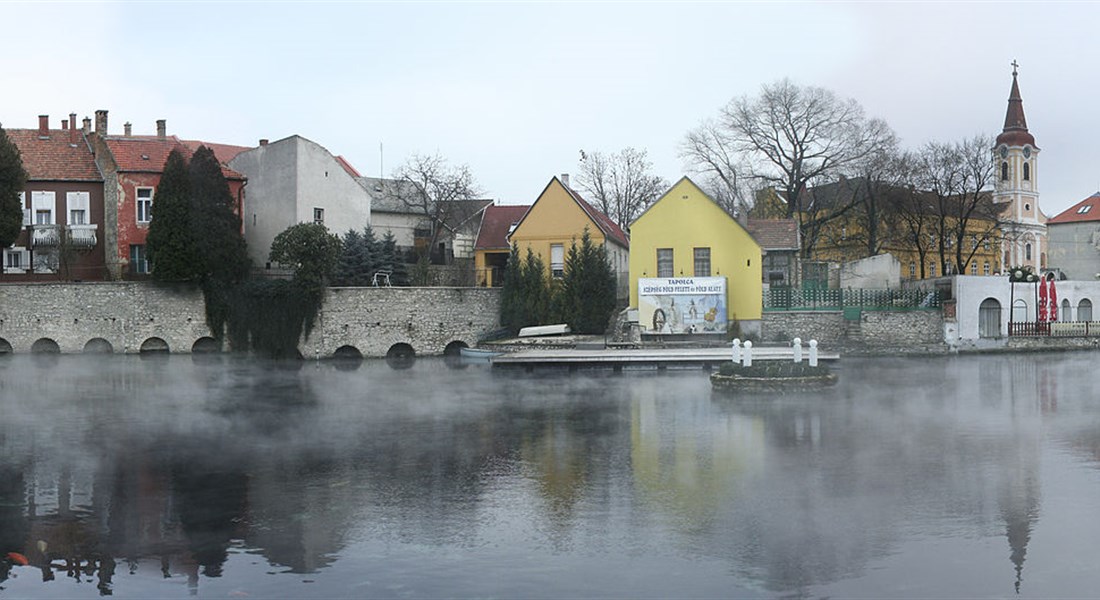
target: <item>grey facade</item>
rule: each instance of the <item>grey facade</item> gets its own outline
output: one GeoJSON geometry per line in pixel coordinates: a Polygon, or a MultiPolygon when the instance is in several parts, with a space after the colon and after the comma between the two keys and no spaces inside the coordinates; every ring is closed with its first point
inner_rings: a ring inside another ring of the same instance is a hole
{"type": "Polygon", "coordinates": [[[278,234],[295,224],[321,222],[334,234],[341,235],[350,229],[360,230],[371,224],[371,197],[345,165],[321,145],[300,136],[296,135],[265,144],[239,154],[230,161],[229,167],[249,178],[245,194],[243,217],[245,236],[251,258],[257,266],[267,265],[271,243],[278,234]]]}
{"type": "Polygon", "coordinates": [[[1049,247],[1048,268],[1060,270],[1068,279],[1089,281],[1100,279],[1100,221],[1081,221],[1068,223],[1048,224],[1048,241],[1049,247]]]}

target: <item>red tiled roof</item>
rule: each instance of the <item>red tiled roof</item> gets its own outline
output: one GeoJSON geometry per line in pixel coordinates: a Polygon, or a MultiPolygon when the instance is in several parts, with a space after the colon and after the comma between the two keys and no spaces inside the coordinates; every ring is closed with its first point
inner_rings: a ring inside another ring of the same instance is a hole
{"type": "Polygon", "coordinates": [[[507,237],[512,225],[522,219],[530,205],[494,205],[486,207],[475,246],[478,250],[501,249],[509,248],[507,237]]]}
{"type": "Polygon", "coordinates": [[[355,178],[360,178],[362,177],[360,173],[342,156],[334,156],[335,159],[346,172],[350,175],[355,178]]]}
{"type": "Polygon", "coordinates": [[[625,248],[629,248],[629,239],[626,233],[613,221],[602,212],[597,209],[590,204],[575,191],[563,183],[563,187],[568,191],[581,207],[596,224],[605,236],[612,239],[625,248]]]}
{"type": "MultiPolygon", "coordinates": [[[[138,172],[161,173],[171,150],[178,149],[187,157],[191,156],[192,150],[175,136],[160,137],[156,136],[134,136],[130,137],[108,136],[104,138],[120,172],[138,172]]],[[[222,172],[227,179],[244,180],[245,176],[223,165],[222,172]]],[[[195,148],[205,143],[200,142],[195,148]]],[[[216,149],[214,157],[218,157],[216,149]]]]}
{"type": "Polygon", "coordinates": [[[797,221],[793,219],[747,219],[746,228],[750,234],[764,250],[800,250],[799,235],[799,229],[797,221]]]}
{"type": "Polygon", "coordinates": [[[218,143],[214,143],[197,140],[183,140],[182,142],[192,153],[201,146],[205,146],[213,151],[220,164],[226,165],[240,153],[252,149],[252,147],[218,143]]]}
{"type": "Polygon", "coordinates": [[[7,135],[19,150],[24,167],[30,181],[102,181],[102,177],[95,164],[94,158],[89,147],[79,131],[76,135],[76,145],[71,144],[71,130],[50,130],[48,139],[39,139],[39,129],[6,129],[7,135]]]}
{"type": "Polygon", "coordinates": [[[1097,192],[1047,221],[1047,225],[1082,222],[1100,221],[1100,192],[1097,192]]]}

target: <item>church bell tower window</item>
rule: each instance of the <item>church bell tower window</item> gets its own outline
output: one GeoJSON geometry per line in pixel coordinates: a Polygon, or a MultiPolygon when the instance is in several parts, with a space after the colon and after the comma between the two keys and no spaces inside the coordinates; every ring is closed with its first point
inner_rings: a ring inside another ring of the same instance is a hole
{"type": "Polygon", "coordinates": [[[1008,162],[1002,162],[1001,167],[1001,177],[1002,181],[1008,181],[1008,162]]]}
{"type": "Polygon", "coordinates": [[[1028,181],[1030,180],[1030,168],[1029,163],[1024,163],[1023,168],[1023,180],[1028,181]]]}

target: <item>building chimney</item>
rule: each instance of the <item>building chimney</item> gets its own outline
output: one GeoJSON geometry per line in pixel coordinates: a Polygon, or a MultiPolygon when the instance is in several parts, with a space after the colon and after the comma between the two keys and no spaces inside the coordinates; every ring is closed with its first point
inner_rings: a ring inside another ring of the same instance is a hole
{"type": "Polygon", "coordinates": [[[129,121],[124,124],[124,136],[127,137],[131,137],[132,135],[132,125],[129,121]]]}
{"type": "Polygon", "coordinates": [[[91,120],[88,116],[83,119],[83,125],[82,129],[84,134],[88,134],[91,133],[91,120]]]}
{"type": "Polygon", "coordinates": [[[48,119],[48,115],[39,115],[39,139],[47,139],[49,136],[48,119]]]}
{"type": "Polygon", "coordinates": [[[106,136],[108,128],[108,110],[95,110],[95,133],[100,136],[106,136]]]}
{"type": "Polygon", "coordinates": [[[268,145],[269,141],[268,139],[260,139],[259,142],[259,146],[264,146],[268,145]]]}
{"type": "Polygon", "coordinates": [[[63,131],[68,129],[69,122],[68,119],[62,119],[61,123],[63,131]]]}
{"type": "Polygon", "coordinates": [[[156,121],[157,135],[158,137],[162,138],[166,137],[166,120],[162,119],[156,121]]]}
{"type": "Polygon", "coordinates": [[[78,139],[77,130],[77,124],[76,113],[70,113],[69,117],[70,129],[70,143],[74,145],[76,144],[78,139]]]}
{"type": "Polygon", "coordinates": [[[566,188],[570,188],[570,177],[568,173],[565,173],[560,176],[561,183],[562,182],[566,188]]]}

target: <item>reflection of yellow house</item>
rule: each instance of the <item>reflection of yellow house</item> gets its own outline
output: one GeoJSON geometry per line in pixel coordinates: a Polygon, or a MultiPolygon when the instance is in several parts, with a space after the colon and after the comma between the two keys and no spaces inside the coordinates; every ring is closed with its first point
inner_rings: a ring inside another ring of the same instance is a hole
{"type": "Polygon", "coordinates": [[[684,177],[631,224],[633,248],[630,257],[630,305],[638,308],[638,282],[639,278],[722,277],[726,279],[726,305],[729,322],[739,321],[743,330],[758,331],[762,312],[761,248],[748,231],[688,178],[684,177]]]}
{"type": "Polygon", "coordinates": [[[564,272],[564,259],[574,241],[579,244],[583,232],[587,228],[593,243],[604,247],[617,278],[620,299],[626,297],[626,275],[628,271],[629,242],[627,236],[617,225],[555,176],[519,222],[509,237],[509,241],[517,245],[521,257],[525,256],[528,248],[541,257],[552,277],[560,277],[564,272]]]}

